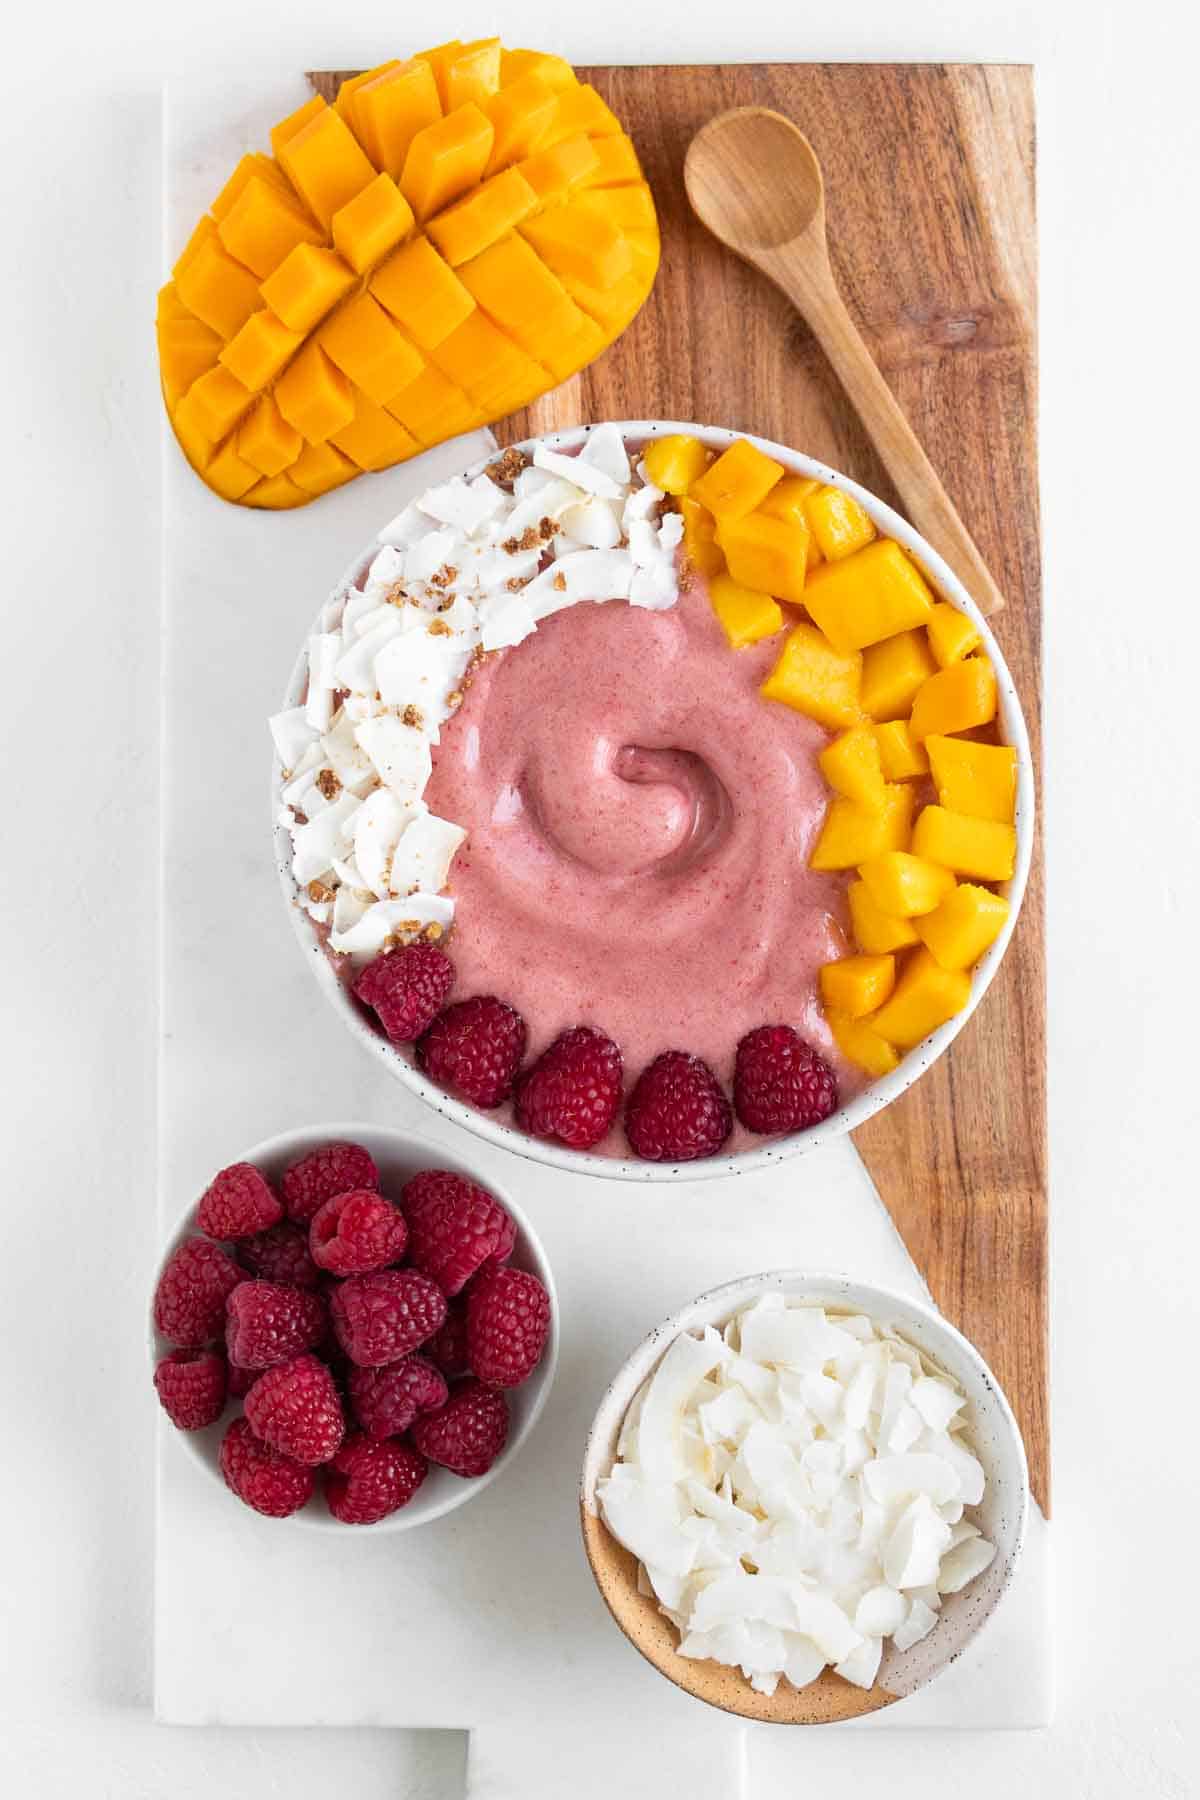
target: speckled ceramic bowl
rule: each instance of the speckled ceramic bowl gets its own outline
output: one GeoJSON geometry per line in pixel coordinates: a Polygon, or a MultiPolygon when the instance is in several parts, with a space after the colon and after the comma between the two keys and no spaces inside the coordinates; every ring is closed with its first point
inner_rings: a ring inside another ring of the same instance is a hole
{"type": "MultiPolygon", "coordinates": [[[[766,1141],[755,1148],[678,1165],[576,1152],[533,1138],[502,1118],[491,1116],[449,1095],[416,1069],[408,1050],[391,1044],[373,1024],[340,978],[295,895],[288,832],[279,824],[281,771],[277,758],[272,769],[271,797],[276,859],[288,912],[299,944],[320,989],[348,1030],[399,1080],[436,1110],[489,1142],[565,1171],[654,1183],[715,1178],[759,1169],[820,1146],[854,1129],[903,1094],[952,1043],[985,995],[1015,928],[1029,872],[1034,832],[1034,776],[1028,737],[1017,692],[1001,651],[973,600],[945,562],[907,522],[867,490],[823,464],[782,445],[742,432],[684,422],[635,420],[616,422],[628,441],[684,432],[698,437],[718,453],[739,437],[746,437],[796,475],[811,476],[854,495],[884,534],[894,538],[917,556],[935,589],[967,614],[978,627],[997,676],[1000,723],[1005,741],[1017,750],[1016,863],[1012,880],[1002,886],[1011,906],[1005,928],[974,969],[968,1006],[903,1057],[894,1073],[875,1081],[813,1130],[766,1141]]],[[[303,703],[306,682],[307,632],[282,701],[285,709],[303,703]]],[[[357,555],[325,606],[338,606],[378,548],[376,544],[357,555]]],[[[589,426],[548,434],[540,441],[557,450],[576,450],[587,438],[589,426]]],[[[325,629],[326,607],[310,630],[325,629]]],[[[479,473],[491,457],[464,472],[469,476],[479,473]]]]}
{"type": "Polygon", "coordinates": [[[591,1568],[609,1611],[630,1642],[658,1671],[691,1695],[744,1718],[779,1724],[820,1724],[855,1718],[891,1705],[927,1685],[971,1644],[993,1614],[1011,1580],[1023,1542],[1029,1506],[1028,1470],[1020,1431],[1005,1396],[978,1351],[933,1308],[896,1293],[842,1277],[796,1271],[778,1271],[743,1277],[702,1295],[651,1332],[616,1374],[597,1411],[586,1446],[580,1497],[583,1539],[591,1568]],[[638,1592],[636,1559],[612,1537],[599,1516],[595,1486],[613,1467],[621,1424],[634,1396],[677,1335],[711,1324],[719,1326],[763,1292],[774,1291],[837,1311],[861,1312],[907,1341],[955,1381],[967,1395],[968,1436],[987,1476],[984,1499],[971,1514],[998,1551],[990,1567],[957,1594],[946,1596],[934,1630],[905,1653],[886,1646],[875,1687],[863,1691],[827,1669],[815,1683],[798,1690],[782,1679],[773,1697],[758,1694],[737,1668],[679,1656],[677,1634],[654,1600],[638,1592]]]}

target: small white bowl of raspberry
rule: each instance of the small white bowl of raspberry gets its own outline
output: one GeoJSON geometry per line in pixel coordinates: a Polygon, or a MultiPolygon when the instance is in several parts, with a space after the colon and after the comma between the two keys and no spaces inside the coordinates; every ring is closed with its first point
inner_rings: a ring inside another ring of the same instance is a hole
{"type": "Polygon", "coordinates": [[[375,1126],[332,1124],[285,1132],[241,1153],[217,1172],[198,1201],[190,1201],[162,1256],[151,1304],[149,1349],[159,1403],[183,1445],[237,1500],[263,1515],[323,1530],[398,1531],[429,1522],[461,1506],[497,1478],[516,1456],[542,1411],[554,1377],[559,1341],[556,1291],[548,1260],[530,1221],[508,1192],[482,1184],[464,1161],[420,1136],[375,1126]]]}

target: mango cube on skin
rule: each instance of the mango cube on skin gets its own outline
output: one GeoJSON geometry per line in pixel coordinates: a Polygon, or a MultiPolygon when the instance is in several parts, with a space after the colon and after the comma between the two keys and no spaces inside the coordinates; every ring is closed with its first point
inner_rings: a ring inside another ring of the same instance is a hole
{"type": "Polygon", "coordinates": [[[293,481],[313,497],[318,497],[355,478],[360,472],[357,466],[328,443],[318,445],[306,444],[288,470],[293,481]]]}
{"type": "Polygon", "coordinates": [[[263,476],[275,476],[289,468],[302,449],[303,443],[299,433],[284,420],[272,396],[265,393],[237,431],[236,449],[239,456],[263,476]]]}
{"type": "Polygon", "coordinates": [[[843,1013],[851,1019],[858,1019],[874,1011],[888,999],[895,985],[896,971],[894,955],[855,955],[823,965],[819,972],[820,992],[825,1008],[843,1013]]]}
{"type": "Polygon", "coordinates": [[[311,496],[284,472],[272,477],[263,477],[244,497],[244,504],[262,509],[279,510],[290,510],[307,504],[311,496]]]}
{"type": "Polygon", "coordinates": [[[354,273],[334,250],[300,243],[260,287],[262,300],[287,328],[303,334],[309,332],[354,285],[354,273]]]}
{"type": "Polygon", "coordinates": [[[270,143],[277,159],[281,149],[326,110],[327,104],[322,96],[315,95],[300,107],[270,129],[270,143]]]}
{"type": "Polygon", "coordinates": [[[381,173],[351,201],[334,215],[331,224],[331,233],[335,248],[356,273],[363,274],[405,238],[414,226],[413,211],[389,175],[381,173]]]}
{"type": "Polygon", "coordinates": [[[380,406],[418,377],[424,367],[424,359],[402,334],[381,305],[368,294],[360,294],[332,315],[316,339],[330,360],[373,401],[380,406]]]}
{"type": "Polygon", "coordinates": [[[970,994],[970,978],[965,972],[944,970],[924,946],[912,955],[901,972],[892,996],[879,1011],[870,1017],[871,1028],[899,1050],[911,1049],[966,1007],[970,994]]]}
{"type": "Polygon", "coordinates": [[[169,411],[198,377],[209,369],[217,362],[222,346],[220,337],[200,321],[189,316],[168,316],[159,319],[156,328],[162,386],[169,411]]]}
{"type": "Polygon", "coordinates": [[[862,722],[859,700],[862,660],[858,652],[846,654],[836,651],[815,627],[801,622],[789,634],[779,659],[759,691],[763,698],[784,703],[834,731],[862,722]]]}
{"type": "Polygon", "coordinates": [[[782,600],[798,604],[803,600],[809,540],[808,527],[800,522],[789,522],[752,511],[743,517],[718,519],[716,537],[732,577],[744,586],[771,594],[782,600]]]}
{"type": "Polygon", "coordinates": [[[577,78],[570,63],[558,55],[524,48],[508,49],[501,47],[501,82],[506,88],[530,72],[534,72],[556,92],[576,85],[577,78]]]}
{"type": "Polygon", "coordinates": [[[264,308],[252,315],[238,333],[221,351],[220,360],[242,383],[253,391],[260,391],[279,373],[304,341],[302,334],[291,331],[268,309],[264,308]]]}
{"type": "Polygon", "coordinates": [[[1004,897],[977,885],[963,884],[956,887],[936,909],[919,920],[917,926],[919,935],[940,966],[946,969],[967,969],[974,965],[1000,934],[1009,916],[1010,904],[1004,897]]]}
{"type": "Polygon", "coordinates": [[[187,405],[192,420],[201,433],[215,445],[227,434],[248,409],[254,398],[253,392],[219,362],[194,382],[180,406],[187,405]]]}
{"type": "Polygon", "coordinates": [[[430,239],[451,267],[456,268],[490,247],[527,217],[537,205],[537,195],[517,169],[509,169],[484,181],[479,187],[429,222],[427,230],[430,239]]]}
{"type": "Polygon", "coordinates": [[[819,871],[833,871],[852,868],[881,856],[888,850],[908,848],[913,806],[913,790],[906,785],[886,786],[884,808],[868,807],[839,795],[830,802],[822,829],[809,860],[809,867],[819,871]]]}
{"type": "Polygon", "coordinates": [[[298,243],[318,244],[322,241],[319,231],[294,202],[287,199],[274,184],[254,173],[246,183],[217,228],[222,244],[229,254],[252,271],[261,280],[270,275],[298,243]]]}
{"type": "Polygon", "coordinates": [[[176,266],[175,283],[178,297],[188,310],[226,341],[231,340],[261,303],[257,278],[224,250],[214,228],[210,234],[176,266]]]}
{"type": "Polygon", "coordinates": [[[554,117],[542,141],[543,147],[552,147],[564,139],[583,133],[593,138],[622,134],[622,125],[591,84],[577,83],[559,93],[554,117]]]}
{"type": "Polygon", "coordinates": [[[886,1076],[898,1066],[900,1059],[894,1047],[876,1033],[867,1020],[855,1019],[831,1008],[826,1011],[826,1021],[837,1046],[846,1059],[876,1079],[886,1076]]]}
{"type": "Polygon", "coordinates": [[[376,171],[337,109],[326,108],[277,148],[278,161],[312,214],[328,229],[333,215],[376,179],[376,171]]]}
{"type": "Polygon", "coordinates": [[[455,46],[455,52],[434,66],[444,110],[448,113],[468,102],[484,106],[500,87],[501,48],[499,39],[495,37],[455,46]]]}
{"type": "Polygon", "coordinates": [[[284,418],[311,444],[322,443],[353,421],[355,409],[351,384],[315,342],[308,342],[274,385],[274,397],[284,418]]]}
{"type": "Polygon", "coordinates": [[[483,422],[481,413],[464,391],[434,366],[428,365],[414,381],[386,402],[386,409],[422,443],[433,446],[448,435],[455,435],[475,428],[483,422]]]}
{"type": "Polygon", "coordinates": [[[691,495],[720,521],[740,519],[760,506],[771,490],[784,476],[784,468],[745,439],[738,439],[717,459],[693,485],[691,495]]]}
{"type": "Polygon", "coordinates": [[[530,359],[537,359],[559,380],[594,356],[603,345],[597,327],[576,305],[553,273],[520,235],[510,234],[461,267],[460,279],[482,309],[530,359]]]}
{"type": "Polygon", "coordinates": [[[952,812],[937,804],[923,808],[913,829],[912,847],[914,854],[943,865],[957,874],[985,881],[1003,881],[1011,878],[1015,867],[1016,831],[1011,825],[952,812]]]}
{"type": "Polygon", "coordinates": [[[917,692],[913,702],[911,726],[913,738],[921,743],[931,734],[950,735],[988,724],[995,718],[997,709],[997,687],[994,669],[989,659],[983,656],[971,656],[932,675],[917,692]]]}
{"type": "Polygon", "coordinates": [[[936,669],[923,631],[911,628],[868,647],[863,653],[862,703],[864,710],[875,720],[885,723],[909,715],[916,694],[936,669]]]}
{"type": "Polygon", "coordinates": [[[930,763],[925,746],[918,744],[913,740],[908,719],[898,719],[877,724],[874,729],[885,779],[890,782],[917,778],[930,773],[930,763]]]}
{"type": "Polygon", "coordinates": [[[858,501],[842,490],[832,486],[826,486],[810,497],[806,504],[807,523],[821,550],[823,557],[830,562],[839,561],[870,544],[877,535],[874,523],[858,501]]]}
{"type": "Polygon", "coordinates": [[[932,734],[925,742],[939,803],[950,811],[1005,823],[1013,823],[1016,806],[1017,756],[1013,746],[981,744],[968,740],[932,734]]]}
{"type": "Polygon", "coordinates": [[[613,188],[631,184],[643,180],[641,166],[631,139],[623,132],[590,139],[595,157],[594,167],[580,180],[580,186],[586,190],[594,187],[613,188]]]}
{"type": "Polygon", "coordinates": [[[438,121],[442,115],[435,77],[428,62],[416,58],[385,70],[354,91],[352,127],[374,165],[398,180],[412,140],[420,130],[438,121]]]}
{"type": "Polygon", "coordinates": [[[368,290],[401,325],[423,350],[431,350],[464,323],[476,306],[471,295],[426,237],[418,237],[400,247],[376,272],[368,290]]]}
{"type": "Polygon", "coordinates": [[[861,865],[859,871],[872,900],[882,913],[890,916],[915,917],[932,912],[955,889],[955,877],[949,869],[906,851],[890,851],[861,865]]]}
{"type": "Polygon", "coordinates": [[[530,154],[547,131],[554,117],[556,105],[556,91],[539,71],[531,68],[514,80],[507,82],[481,107],[494,129],[493,147],[485,173],[485,177],[510,166],[530,154]]]}
{"type": "Polygon", "coordinates": [[[873,954],[885,954],[917,944],[920,940],[916,927],[910,919],[884,913],[875,903],[864,880],[860,878],[850,884],[847,895],[853,935],[859,950],[873,954]]]}
{"type": "Polygon", "coordinates": [[[686,495],[679,499],[679,510],[684,525],[683,550],[687,562],[702,575],[710,577],[725,569],[724,559],[715,538],[715,520],[705,509],[686,495]]]}
{"type": "Polygon", "coordinates": [[[417,442],[397,420],[376,404],[363,391],[355,390],[353,394],[354,416],[350,423],[332,434],[330,440],[334,447],[364,470],[381,470],[418,452],[420,448],[417,442]]]}
{"type": "Polygon", "coordinates": [[[982,642],[982,636],[977,626],[958,608],[946,602],[939,602],[934,606],[926,627],[931,650],[939,667],[947,667],[978,650],[982,642]]]}
{"type": "MultiPolygon", "coordinates": [[[[564,199],[573,188],[593,179],[599,165],[599,144],[594,144],[586,135],[580,134],[548,148],[540,149],[517,166],[544,206],[564,199]]],[[[615,140],[600,140],[605,143],[615,140]]]]}
{"type": "Polygon", "coordinates": [[[223,498],[232,501],[240,500],[260,478],[260,471],[238,455],[235,440],[231,439],[207,464],[204,471],[206,483],[223,498]]]}
{"type": "Polygon", "coordinates": [[[881,539],[836,562],[825,562],[812,575],[803,601],[812,617],[834,645],[843,650],[861,649],[926,622],[933,607],[933,597],[923,578],[895,540],[881,539]]]}
{"type": "Polygon", "coordinates": [[[398,58],[390,60],[343,80],[340,84],[333,104],[335,109],[362,143],[362,135],[359,130],[356,114],[356,97],[359,90],[384,74],[400,66],[398,58]]]}
{"type": "Polygon", "coordinates": [[[440,211],[478,183],[490,157],[495,134],[491,123],[475,104],[467,104],[418,132],[409,146],[399,184],[419,222],[440,211]]]}
{"type": "Polygon", "coordinates": [[[699,439],[683,434],[671,434],[654,440],[645,448],[644,459],[647,477],[654,484],[673,496],[686,496],[692,483],[704,472],[708,462],[708,451],[699,439]]]}
{"type": "Polygon", "coordinates": [[[633,255],[629,237],[609,220],[580,205],[568,203],[549,208],[522,224],[522,233],[544,262],[560,277],[567,276],[598,288],[609,288],[629,273],[633,265],[633,255]]]}
{"type": "Polygon", "coordinates": [[[870,727],[855,726],[839,736],[819,754],[818,761],[826,780],[836,792],[865,805],[882,808],[886,802],[883,772],[878,744],[870,727]]]}

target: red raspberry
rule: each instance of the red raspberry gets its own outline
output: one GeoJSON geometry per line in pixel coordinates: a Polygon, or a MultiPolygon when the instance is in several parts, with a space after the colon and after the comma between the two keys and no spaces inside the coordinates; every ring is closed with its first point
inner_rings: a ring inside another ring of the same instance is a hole
{"type": "Polygon", "coordinates": [[[333,1196],[353,1190],[379,1189],[378,1169],[368,1152],[357,1144],[334,1142],[320,1147],[293,1162],[284,1173],[281,1185],[284,1205],[288,1217],[297,1223],[309,1225],[322,1204],[333,1196]]]}
{"type": "Polygon", "coordinates": [[[446,1376],[455,1377],[468,1372],[467,1351],[466,1309],[464,1300],[452,1300],[448,1302],[446,1319],[440,1331],[423,1346],[423,1353],[430,1358],[446,1376]]]}
{"type": "Polygon", "coordinates": [[[310,1225],[310,1246],[312,1258],[321,1268],[340,1276],[371,1271],[400,1260],[408,1241],[408,1229],[402,1213],[379,1193],[368,1190],[360,1190],[335,1196],[323,1203],[310,1225]]]}
{"type": "Polygon", "coordinates": [[[732,1130],[732,1114],[727,1098],[711,1069],[702,1060],[686,1052],[670,1051],[659,1056],[640,1074],[625,1109],[625,1130],[635,1154],[647,1160],[679,1163],[716,1154],[732,1130]]]}
{"type": "Polygon", "coordinates": [[[443,1324],[447,1302],[437,1285],[426,1275],[414,1269],[387,1269],[348,1277],[331,1295],[331,1315],[340,1345],[358,1367],[378,1367],[397,1360],[429,1339],[443,1324]]]}
{"type": "Polygon", "coordinates": [[[305,1505],[314,1492],[315,1480],[313,1470],[298,1463],[257,1439],[246,1418],[238,1416],[230,1425],[220,1446],[220,1467],[226,1483],[237,1496],[259,1513],[276,1518],[287,1517],[305,1505]]]}
{"type": "Polygon", "coordinates": [[[444,952],[428,944],[411,944],[376,957],[359,976],[352,989],[356,997],[375,1012],[389,1040],[399,1043],[415,1041],[426,1029],[445,1005],[454,981],[454,965],[444,952]]]}
{"type": "Polygon", "coordinates": [[[158,1280],[153,1306],[155,1329],[175,1346],[197,1348],[220,1336],[224,1328],[226,1298],[247,1275],[220,1246],[203,1237],[188,1238],[171,1254],[158,1280]]]}
{"type": "Polygon", "coordinates": [[[427,1475],[427,1460],[408,1444],[391,1441],[372,1441],[357,1433],[350,1437],[334,1459],[331,1471],[326,1475],[326,1496],[333,1518],[348,1524],[373,1524],[407,1505],[427,1475]]]}
{"type": "Polygon", "coordinates": [[[377,1439],[401,1435],[409,1429],[418,1414],[442,1407],[448,1396],[448,1387],[443,1373],[423,1356],[415,1353],[381,1369],[354,1369],[349,1376],[349,1393],[355,1416],[370,1438],[377,1439]]]}
{"type": "Polygon", "coordinates": [[[523,1129],[539,1138],[556,1139],[573,1149],[584,1150],[599,1142],[610,1130],[619,1108],[622,1090],[623,1058],[617,1045],[602,1033],[584,1025],[563,1032],[528,1070],[518,1078],[515,1089],[516,1118],[523,1129]]]}
{"type": "Polygon", "coordinates": [[[229,1360],[245,1368],[263,1369],[289,1360],[320,1342],[327,1328],[326,1309],[319,1295],[261,1280],[247,1280],[231,1295],[227,1305],[226,1335],[229,1360]]]}
{"type": "Polygon", "coordinates": [[[429,1170],[415,1175],[401,1191],[401,1205],[409,1225],[409,1258],[412,1264],[433,1278],[447,1296],[457,1295],[482,1267],[507,1261],[515,1241],[515,1222],[489,1191],[448,1170],[429,1170]]]}
{"type": "Polygon", "coordinates": [[[550,1326],[551,1308],[548,1293],[536,1276],[510,1267],[487,1271],[471,1284],[467,1297],[467,1332],[468,1362],[472,1373],[489,1386],[508,1388],[520,1385],[533,1371],[542,1356],[550,1326]]]}
{"type": "Polygon", "coordinates": [[[738,1045],[734,1081],[734,1102],[739,1120],[750,1130],[764,1135],[808,1130],[829,1116],[838,1106],[838,1089],[834,1074],[822,1058],[788,1025],[766,1025],[749,1032],[738,1045]]]}
{"type": "Polygon", "coordinates": [[[158,1363],[153,1380],[161,1404],[174,1425],[182,1430],[201,1430],[219,1418],[225,1406],[227,1391],[227,1367],[224,1356],[214,1350],[179,1349],[171,1352],[158,1363]]]}
{"type": "Polygon", "coordinates": [[[212,1239],[229,1240],[244,1238],[273,1226],[283,1217],[283,1206],[258,1169],[247,1163],[239,1163],[224,1169],[216,1175],[199,1203],[196,1222],[200,1230],[212,1239]]]}
{"type": "Polygon", "coordinates": [[[232,1363],[227,1363],[228,1396],[233,1399],[244,1399],[263,1371],[256,1369],[246,1369],[232,1363]]]}
{"type": "Polygon", "coordinates": [[[412,1441],[424,1456],[463,1477],[478,1477],[488,1470],[504,1448],[509,1433],[509,1412],[504,1393],[471,1379],[454,1388],[444,1408],[418,1418],[411,1429],[412,1441]]]}
{"type": "Polygon", "coordinates": [[[524,1051],[527,1033],[524,1019],[511,1007],[493,996],[479,996],[451,1005],[436,1018],[416,1044],[417,1064],[434,1080],[485,1109],[496,1107],[509,1097],[524,1051]]]}
{"type": "Polygon", "coordinates": [[[286,1220],[279,1224],[238,1242],[236,1252],[243,1265],[258,1277],[281,1284],[309,1289],[317,1287],[320,1272],[310,1253],[308,1232],[304,1227],[286,1220]]]}
{"type": "Polygon", "coordinates": [[[245,1399],[244,1412],[254,1434],[265,1443],[304,1466],[329,1462],[343,1440],[345,1425],[341,1401],[332,1376],[323,1363],[309,1353],[267,1369],[254,1383],[245,1399]]]}

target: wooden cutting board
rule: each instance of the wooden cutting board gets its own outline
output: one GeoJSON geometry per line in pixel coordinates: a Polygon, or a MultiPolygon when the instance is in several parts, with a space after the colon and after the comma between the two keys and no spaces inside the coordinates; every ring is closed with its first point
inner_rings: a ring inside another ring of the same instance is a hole
{"type": "MultiPolygon", "coordinates": [[[[832,264],[851,311],[1007,598],[1007,609],[992,622],[1023,700],[1036,763],[1040,756],[1040,550],[1037,481],[1035,151],[1033,76],[1028,67],[962,65],[741,65],[580,69],[628,125],[655,194],[663,233],[663,262],[652,296],[628,331],[595,365],[495,429],[505,443],[581,421],[663,417],[736,427],[785,442],[846,472],[903,512],[892,486],[807,329],[771,285],[713,241],[689,214],[682,183],[682,162],[690,137],[712,115],[735,104],[766,104],[791,116],[811,139],[825,172],[832,264]]],[[[1049,1509],[1045,989],[1042,859],[1038,847],[1015,938],[985,1000],[948,1053],[904,1097],[855,1133],[856,1144],[938,1306],[982,1350],[1016,1409],[1026,1441],[1034,1496],[1049,1509]]],[[[310,78],[330,99],[342,77],[339,71],[310,78]]]]}

